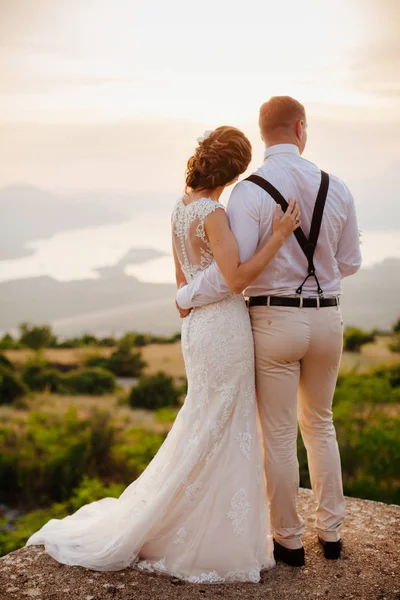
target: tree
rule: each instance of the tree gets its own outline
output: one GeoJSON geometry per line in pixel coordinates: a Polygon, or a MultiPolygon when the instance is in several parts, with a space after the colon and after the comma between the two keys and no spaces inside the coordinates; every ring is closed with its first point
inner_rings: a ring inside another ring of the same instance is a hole
{"type": "Polygon", "coordinates": [[[146,345],[147,345],[148,341],[147,337],[145,335],[141,334],[137,334],[134,339],[134,345],[137,347],[142,347],[146,345]]]}
{"type": "Polygon", "coordinates": [[[20,324],[20,343],[25,346],[37,352],[44,348],[48,347],[54,343],[54,336],[51,327],[47,325],[38,326],[27,323],[20,324]]]}
{"type": "Polygon", "coordinates": [[[400,334],[400,316],[395,324],[394,324],[392,329],[395,334],[400,334]]]}
{"type": "Polygon", "coordinates": [[[81,337],[79,341],[79,345],[82,346],[96,346],[98,345],[98,341],[96,337],[91,334],[87,333],[84,333],[81,337]]]}
{"type": "Polygon", "coordinates": [[[375,340],[375,335],[371,332],[369,333],[355,327],[347,328],[344,334],[344,350],[351,352],[360,352],[362,346],[375,340]]]}
{"type": "Polygon", "coordinates": [[[10,350],[17,349],[21,348],[21,347],[20,343],[16,340],[8,333],[6,333],[0,340],[0,349],[3,350],[10,350]]]}
{"type": "Polygon", "coordinates": [[[144,376],[140,377],[138,384],[132,388],[129,399],[129,402],[132,408],[142,408],[150,410],[156,410],[164,407],[177,406],[182,391],[174,384],[173,378],[161,371],[156,374],[151,376],[144,376]]]}

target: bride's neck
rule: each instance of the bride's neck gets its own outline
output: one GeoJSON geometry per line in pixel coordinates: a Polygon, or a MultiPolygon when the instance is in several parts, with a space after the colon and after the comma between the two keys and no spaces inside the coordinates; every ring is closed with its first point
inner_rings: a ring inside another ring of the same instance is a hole
{"type": "Polygon", "coordinates": [[[221,186],[211,190],[207,190],[203,189],[194,190],[188,195],[193,199],[198,199],[204,197],[208,197],[212,199],[212,200],[219,201],[219,199],[224,189],[224,186],[221,186]]]}

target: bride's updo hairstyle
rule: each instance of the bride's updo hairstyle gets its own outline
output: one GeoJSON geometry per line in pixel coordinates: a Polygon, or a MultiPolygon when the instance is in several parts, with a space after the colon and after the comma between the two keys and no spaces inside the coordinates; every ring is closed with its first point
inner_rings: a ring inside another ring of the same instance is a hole
{"type": "Polygon", "coordinates": [[[186,178],[186,189],[196,190],[198,189],[211,190],[229,183],[246,170],[251,160],[251,144],[245,135],[237,128],[228,126],[221,126],[210,133],[208,137],[200,142],[194,154],[187,163],[186,178]]]}

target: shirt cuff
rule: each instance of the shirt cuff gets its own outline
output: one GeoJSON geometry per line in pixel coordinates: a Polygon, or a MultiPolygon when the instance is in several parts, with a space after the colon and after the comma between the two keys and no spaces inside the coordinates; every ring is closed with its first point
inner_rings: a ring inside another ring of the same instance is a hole
{"type": "Polygon", "coordinates": [[[191,294],[189,285],[185,285],[178,290],[176,294],[176,301],[179,307],[183,309],[189,309],[193,307],[192,301],[194,296],[196,292],[195,288],[191,294]]]}

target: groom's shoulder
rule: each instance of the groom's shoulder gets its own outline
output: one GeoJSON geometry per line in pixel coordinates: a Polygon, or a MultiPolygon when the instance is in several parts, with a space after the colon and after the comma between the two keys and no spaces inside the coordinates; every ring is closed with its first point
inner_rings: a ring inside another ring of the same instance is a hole
{"type": "Polygon", "coordinates": [[[342,179],[335,175],[329,172],[329,184],[332,189],[347,203],[353,199],[352,193],[346,184],[342,179]]]}

